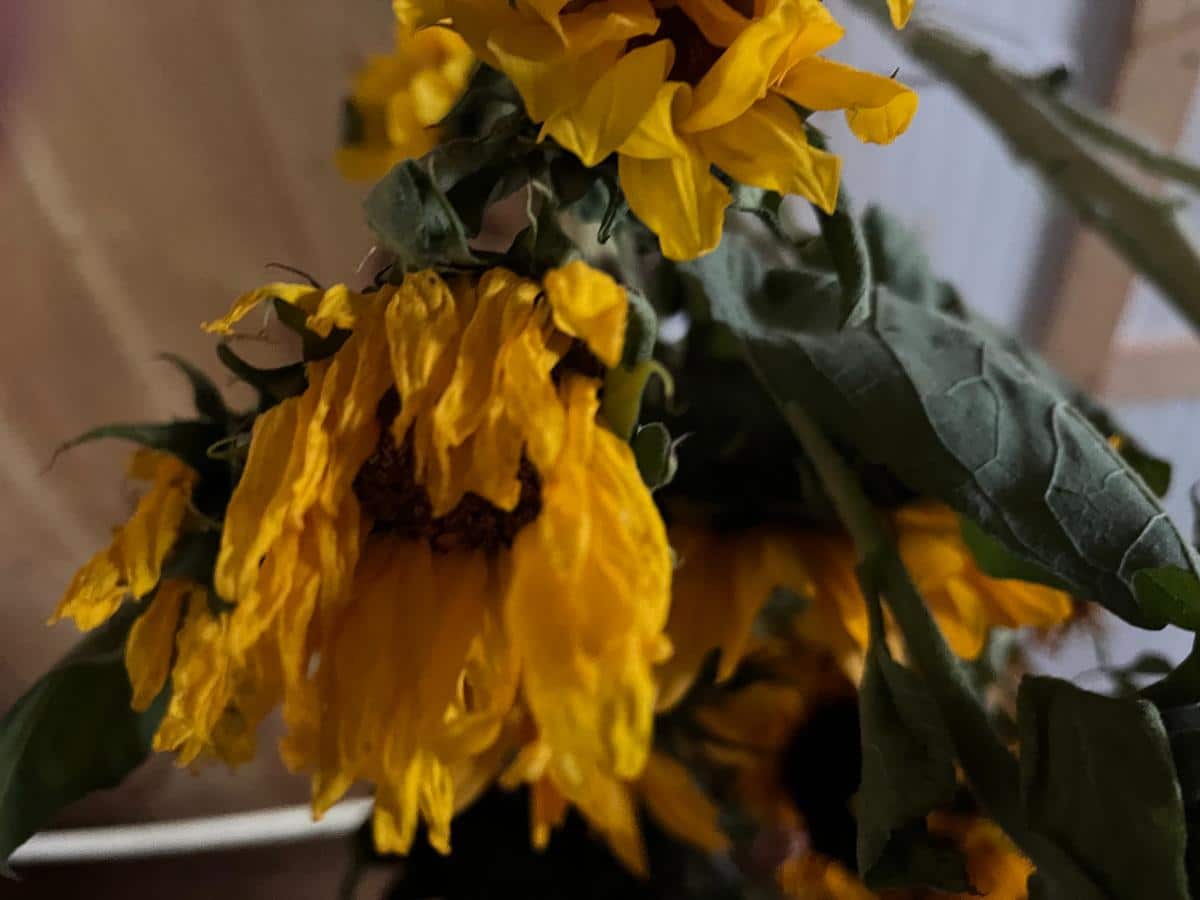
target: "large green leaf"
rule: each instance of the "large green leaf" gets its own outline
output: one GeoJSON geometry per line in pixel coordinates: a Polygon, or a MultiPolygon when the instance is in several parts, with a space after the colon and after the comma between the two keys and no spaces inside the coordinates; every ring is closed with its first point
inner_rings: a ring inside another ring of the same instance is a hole
{"type": "MultiPolygon", "coordinates": [[[[1166,734],[1156,709],[1147,701],[1106,697],[1084,691],[1063,680],[1028,676],[1019,688],[1018,705],[1022,801],[1029,827],[1058,844],[1116,900],[1186,900],[1189,896],[1184,863],[1186,832],[1183,805],[1166,734]]],[[[1042,861],[1043,896],[1057,900],[1074,900],[1055,886],[1056,874],[1042,861]]]]}
{"type": "Polygon", "coordinates": [[[884,464],[913,491],[943,500],[1005,543],[1014,553],[1054,573],[1081,594],[1097,600],[1133,624],[1155,628],[1172,621],[1186,626],[1196,621],[1200,594],[1196,556],[1140,477],[1055,385],[1037,376],[999,341],[949,314],[899,299],[886,289],[877,290],[873,309],[861,323],[838,329],[839,311],[827,292],[796,291],[804,285],[784,273],[764,274],[739,242],[727,239],[719,251],[681,268],[704,290],[714,315],[742,337],[759,376],[783,402],[801,401],[826,429],[873,462],[884,464]]]}
{"type": "Polygon", "coordinates": [[[8,711],[0,722],[0,860],[7,860],[15,849],[63,808],[91,792],[115,786],[144,760],[165,706],[166,692],[143,714],[130,708],[131,690],[123,659],[124,640],[137,613],[137,608],[128,605],[109,622],[83,639],[77,647],[39,680],[8,711]]]}
{"type": "Polygon", "coordinates": [[[1117,445],[1118,451],[1158,497],[1165,496],[1170,484],[1171,466],[1167,461],[1157,458],[1120,429],[1107,409],[1056,371],[1047,361],[1029,347],[966,306],[953,286],[937,277],[921,247],[918,235],[889,213],[877,207],[869,207],[863,216],[862,228],[868,244],[876,283],[886,287],[903,299],[930,308],[939,310],[965,323],[1001,346],[1024,364],[1034,377],[1047,383],[1069,400],[1106,436],[1121,435],[1117,445]]]}

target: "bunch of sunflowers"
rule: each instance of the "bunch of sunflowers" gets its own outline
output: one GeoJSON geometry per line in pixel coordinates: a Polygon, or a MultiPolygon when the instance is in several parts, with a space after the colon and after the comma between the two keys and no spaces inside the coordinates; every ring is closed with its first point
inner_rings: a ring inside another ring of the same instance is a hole
{"type": "MultiPolygon", "coordinates": [[[[396,0],[396,53],[369,61],[347,102],[339,166],[348,177],[378,179],[365,204],[378,247],[364,284],[272,283],[248,292],[204,329],[220,337],[220,361],[257,394],[251,408],[233,408],[202,372],[179,361],[194,389],[196,415],[167,423],[103,426],[72,443],[108,436],[138,443],[129,474],[148,485],[130,518],[74,578],[52,619],[69,618],[89,636],[9,712],[0,729],[0,766],[21,789],[1,795],[0,847],[6,855],[69,801],[124,777],[153,747],[187,766],[252,759],[263,719],[281,710],[285,765],[310,777],[315,817],[363,781],[375,792],[368,853],[377,862],[404,855],[393,896],[792,897],[1187,898],[1188,707],[1200,697],[1192,661],[1147,688],[1120,672],[1108,697],[1025,672],[1027,645],[1090,627],[1092,601],[1143,627],[1200,627],[1200,562],[1160,508],[1165,468],[1022,346],[975,317],[921,255],[911,234],[881,209],[852,214],[818,114],[839,109],[859,139],[885,145],[903,133],[917,111],[917,95],[895,79],[822,57],[844,30],[818,0],[396,0]],[[271,327],[295,341],[299,362],[266,370],[241,357],[236,340],[271,327]],[[52,762],[62,734],[100,749],[87,761],[52,762]],[[809,201],[812,225],[800,223],[785,196],[809,201]]],[[[889,0],[891,24],[904,28],[913,4],[889,0]]]]}

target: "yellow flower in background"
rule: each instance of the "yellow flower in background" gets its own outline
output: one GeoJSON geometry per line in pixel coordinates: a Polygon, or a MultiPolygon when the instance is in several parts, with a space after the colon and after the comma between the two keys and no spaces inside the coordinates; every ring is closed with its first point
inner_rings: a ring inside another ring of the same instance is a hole
{"type": "Polygon", "coordinates": [[[447,20],[482,60],[504,72],[520,92],[530,118],[543,123],[543,131],[590,166],[617,152],[622,189],[634,213],[658,235],[665,256],[681,261],[704,254],[717,246],[730,193],[710,170],[713,165],[742,183],[805,197],[829,212],[835,207],[840,175],[840,159],[809,144],[797,105],[811,111],[844,110],[851,129],[862,140],[887,144],[906,129],[917,108],[916,94],[891,78],[860,71],[817,55],[841,39],[844,31],[819,0],[680,0],[676,3],[624,0],[567,3],[563,0],[397,0],[394,7],[401,22],[414,28],[447,20]]]}
{"type": "MultiPolygon", "coordinates": [[[[829,650],[849,674],[857,675],[868,638],[867,610],[855,574],[856,559],[850,538],[840,533],[765,528],[731,535],[679,527],[672,529],[672,542],[680,558],[667,632],[676,650],[660,669],[663,688],[659,705],[670,706],[690,687],[707,653],[719,649],[718,681],[728,679],[751,644],[755,619],[776,587],[791,591],[805,603],[803,609],[791,618],[794,636],[829,650]]],[[[991,578],[979,570],[961,536],[958,516],[946,506],[930,502],[915,502],[892,512],[900,554],[954,653],[970,660],[980,655],[990,627],[1050,627],[1068,620],[1074,606],[1069,596],[1051,588],[1016,580],[991,578]]]]}
{"type": "Polygon", "coordinates": [[[461,37],[450,29],[434,27],[415,31],[398,24],[393,54],[373,56],[355,78],[351,96],[346,103],[343,143],[335,158],[342,175],[353,180],[376,180],[401,160],[423,156],[438,142],[438,125],[466,90],[476,59],[461,37]]]}
{"type": "Polygon", "coordinates": [[[915,0],[887,0],[888,7],[892,23],[895,28],[900,29],[904,28],[908,21],[915,7],[915,0]]]}
{"type": "Polygon", "coordinates": [[[109,547],[97,553],[75,576],[50,620],[51,624],[70,617],[81,630],[91,630],[110,618],[127,598],[142,599],[152,592],[158,584],[163,564],[180,533],[197,476],[191,468],[170,454],[144,449],[134,453],[129,470],[130,478],[151,482],[151,487],[141,498],[128,522],[117,530],[109,547]]]}
{"type": "Polygon", "coordinates": [[[371,294],[274,284],[244,296],[208,330],[225,335],[261,301],[274,296],[305,311],[309,328],[325,336],[340,328],[349,335],[334,356],[307,365],[308,388],[256,419],[245,467],[227,510],[213,584],[232,609],[214,616],[190,601],[172,679],[185,698],[172,704],[156,743],[189,759],[201,753],[234,760],[244,755],[253,723],[278,703],[290,730],[281,749],[290,767],[313,772],[313,808],[320,814],[359,779],[376,785],[375,836],[381,851],[407,851],[422,818],[434,847],[446,852],[453,812],[503,769],[503,755],[494,752],[513,716],[528,717],[533,773],[603,830],[615,828],[617,800],[648,770],[656,689],[652,667],[670,651],[664,635],[672,564],[664,527],[628,446],[598,422],[600,374],[621,358],[628,306],[625,291],[608,276],[577,261],[533,281],[503,269],[446,279],[427,271],[371,294]]]}

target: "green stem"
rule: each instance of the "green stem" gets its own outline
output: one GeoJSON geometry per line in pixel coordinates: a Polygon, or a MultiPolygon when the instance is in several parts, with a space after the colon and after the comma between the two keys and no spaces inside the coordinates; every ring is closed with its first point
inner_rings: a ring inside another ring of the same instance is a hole
{"type": "Polygon", "coordinates": [[[1200,190],[1200,166],[1167,152],[1124,130],[1101,114],[1078,106],[1062,98],[1050,94],[1046,96],[1055,112],[1082,135],[1128,159],[1146,172],[1200,190]]]}
{"type": "MultiPolygon", "coordinates": [[[[782,412],[818,473],[856,547],[861,569],[874,574],[905,640],[911,658],[921,672],[943,718],[963,771],[985,811],[1035,863],[1056,874],[1055,895],[1079,899],[1105,896],[1092,881],[1060,847],[1027,827],[1020,799],[1020,776],[1018,763],[994,731],[961,663],[954,657],[901,560],[895,542],[861,487],[857,477],[809,414],[796,403],[779,402],[782,412]]],[[[864,583],[864,593],[873,586],[864,583]]]]}

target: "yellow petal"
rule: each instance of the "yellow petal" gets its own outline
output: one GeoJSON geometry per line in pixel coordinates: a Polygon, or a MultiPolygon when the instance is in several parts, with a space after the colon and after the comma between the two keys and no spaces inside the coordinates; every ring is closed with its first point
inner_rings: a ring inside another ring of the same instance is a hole
{"type": "Polygon", "coordinates": [[[190,594],[187,613],[177,637],[177,659],[171,675],[172,690],[167,710],[154,738],[154,749],[161,751],[176,751],[180,766],[189,765],[202,754],[212,751],[214,731],[232,698],[235,686],[231,671],[232,656],[226,651],[227,617],[214,617],[209,610],[205,591],[190,594]]]}
{"type": "Polygon", "coordinates": [[[128,586],[123,580],[122,573],[106,549],[97,553],[76,573],[47,624],[53,624],[70,617],[81,631],[87,631],[99,626],[114,614],[128,595],[128,586]]]}
{"type": "Polygon", "coordinates": [[[580,103],[573,104],[548,119],[543,129],[543,135],[548,134],[578,157],[587,166],[595,166],[624,143],[654,102],[659,87],[663,84],[674,57],[674,46],[668,41],[659,41],[627,53],[595,82],[580,103]]]}
{"type": "Polygon", "coordinates": [[[576,803],[576,790],[605,773],[627,778],[640,772],[650,747],[655,689],[652,666],[660,660],[669,601],[670,555],[662,522],[652,499],[638,475],[630,447],[595,422],[597,385],[590,378],[570,377],[561,388],[568,411],[567,437],[560,459],[552,471],[543,473],[542,508],[536,521],[518,534],[512,550],[512,570],[503,604],[506,629],[523,663],[524,693],[542,739],[552,749],[559,787],[576,803]]]}
{"type": "Polygon", "coordinates": [[[691,133],[706,130],[731,122],[766,95],[774,66],[786,53],[801,19],[799,4],[790,0],[781,0],[769,13],[751,23],[722,54],[694,90],[692,107],[680,126],[682,131],[691,133]]]}
{"type": "Polygon", "coordinates": [[[696,151],[689,149],[687,156],[665,159],[642,159],[621,155],[619,159],[620,181],[631,209],[659,238],[663,254],[669,259],[683,261],[698,257],[716,248],[720,241],[725,209],[731,199],[728,191],[709,171],[709,162],[696,151]]]}
{"type": "Polygon", "coordinates": [[[645,770],[637,784],[637,790],[652,816],[669,833],[708,852],[720,852],[729,848],[729,841],[718,825],[718,809],[698,787],[686,768],[674,759],[660,752],[650,754],[645,770]]]}
{"type": "Polygon", "coordinates": [[[718,167],[740,182],[785,194],[800,194],[830,214],[835,209],[840,179],[841,160],[836,155],[814,148],[808,143],[803,122],[781,96],[769,95],[731,123],[696,135],[695,139],[702,153],[718,167]]]}
{"type": "Polygon", "coordinates": [[[151,487],[140,499],[130,519],[117,530],[109,548],[98,553],[76,574],[50,620],[51,624],[67,617],[72,618],[81,630],[90,630],[108,619],[128,595],[141,599],[157,585],[163,564],[174,545],[182,527],[197,474],[174,456],[163,452],[140,450],[134,456],[129,470],[132,477],[153,480],[151,487]]]}
{"type": "Polygon", "coordinates": [[[799,61],[815,55],[839,42],[846,31],[837,21],[822,0],[799,0],[801,12],[800,20],[787,51],[776,63],[772,78],[772,84],[776,82],[799,61]]]}
{"type": "Polygon", "coordinates": [[[864,71],[827,59],[814,57],[797,63],[774,88],[780,94],[809,109],[816,110],[845,109],[848,124],[860,140],[887,145],[906,130],[917,110],[918,100],[916,93],[896,80],[864,71]]]}
{"type": "Polygon", "coordinates": [[[299,307],[311,313],[319,302],[322,292],[308,284],[272,283],[256,289],[238,298],[226,316],[203,324],[203,328],[206,332],[224,335],[231,334],[234,326],[261,303],[277,298],[285,302],[299,307]]]}
{"type": "Polygon", "coordinates": [[[308,393],[299,397],[289,398],[256,419],[253,428],[249,452],[244,470],[227,508],[219,553],[214,571],[214,584],[219,595],[235,601],[248,595],[254,586],[262,559],[283,530],[291,479],[299,468],[301,449],[302,406],[306,417],[316,398],[308,393]]]}
{"type": "Polygon", "coordinates": [[[548,470],[558,457],[565,436],[566,418],[555,387],[550,375],[562,354],[549,343],[550,321],[553,311],[543,306],[541,313],[535,313],[525,329],[511,347],[503,373],[503,390],[511,427],[525,437],[526,451],[531,461],[538,470],[548,470]]]}
{"type": "Polygon", "coordinates": [[[893,26],[898,29],[904,28],[908,21],[915,7],[915,0],[887,0],[890,15],[893,26]]]}
{"type": "Polygon", "coordinates": [[[575,260],[562,267],[551,270],[545,275],[543,282],[556,326],[565,333],[582,340],[601,362],[610,368],[615,367],[620,361],[625,335],[628,306],[628,299],[624,288],[609,275],[579,260],[575,260]]]}
{"type": "Polygon", "coordinates": [[[680,0],[679,6],[699,29],[708,42],[717,47],[727,47],[750,25],[750,20],[736,10],[724,0],[680,0]]]}
{"type": "Polygon", "coordinates": [[[669,81],[659,86],[653,102],[634,130],[619,148],[620,154],[643,159],[663,159],[685,155],[688,151],[676,131],[674,123],[684,117],[691,102],[691,87],[681,82],[669,81]]]}
{"type": "Polygon", "coordinates": [[[518,45],[515,33],[494,37],[488,46],[503,71],[520,93],[528,114],[533,121],[545,121],[560,112],[574,108],[583,103],[591,87],[619,60],[625,41],[605,43],[586,53],[562,57],[557,37],[550,35],[526,35],[518,45]]]}
{"type": "MultiPolygon", "coordinates": [[[[519,340],[529,321],[540,288],[536,283],[519,277],[507,270],[498,268],[486,272],[476,286],[476,310],[463,331],[452,375],[429,417],[433,452],[424,480],[435,516],[443,515],[456,505],[465,491],[471,488],[470,475],[474,463],[466,441],[490,421],[498,425],[506,410],[493,404],[499,392],[502,397],[504,364],[510,346],[519,340]]],[[[512,494],[519,456],[519,452],[506,454],[505,471],[490,471],[488,480],[497,485],[508,485],[507,494],[495,499],[516,502],[512,494]]],[[[504,436],[493,430],[493,438],[504,436]]]]}
{"type": "Polygon", "coordinates": [[[549,842],[551,831],[561,825],[565,819],[568,808],[567,800],[555,787],[549,778],[540,778],[532,783],[530,790],[530,808],[531,842],[536,849],[545,849],[549,842]]]}
{"type": "Polygon", "coordinates": [[[393,426],[393,435],[399,445],[403,442],[413,421],[432,407],[451,376],[458,342],[463,326],[456,300],[447,284],[435,272],[427,271],[408,275],[388,305],[385,319],[394,383],[402,405],[393,426]]]}
{"type": "Polygon", "coordinates": [[[132,626],[125,647],[125,662],[132,688],[132,708],[144,711],[161,691],[169,671],[175,643],[175,636],[183,601],[196,588],[190,582],[172,579],[164,582],[150,601],[148,607],[132,626]]]}

